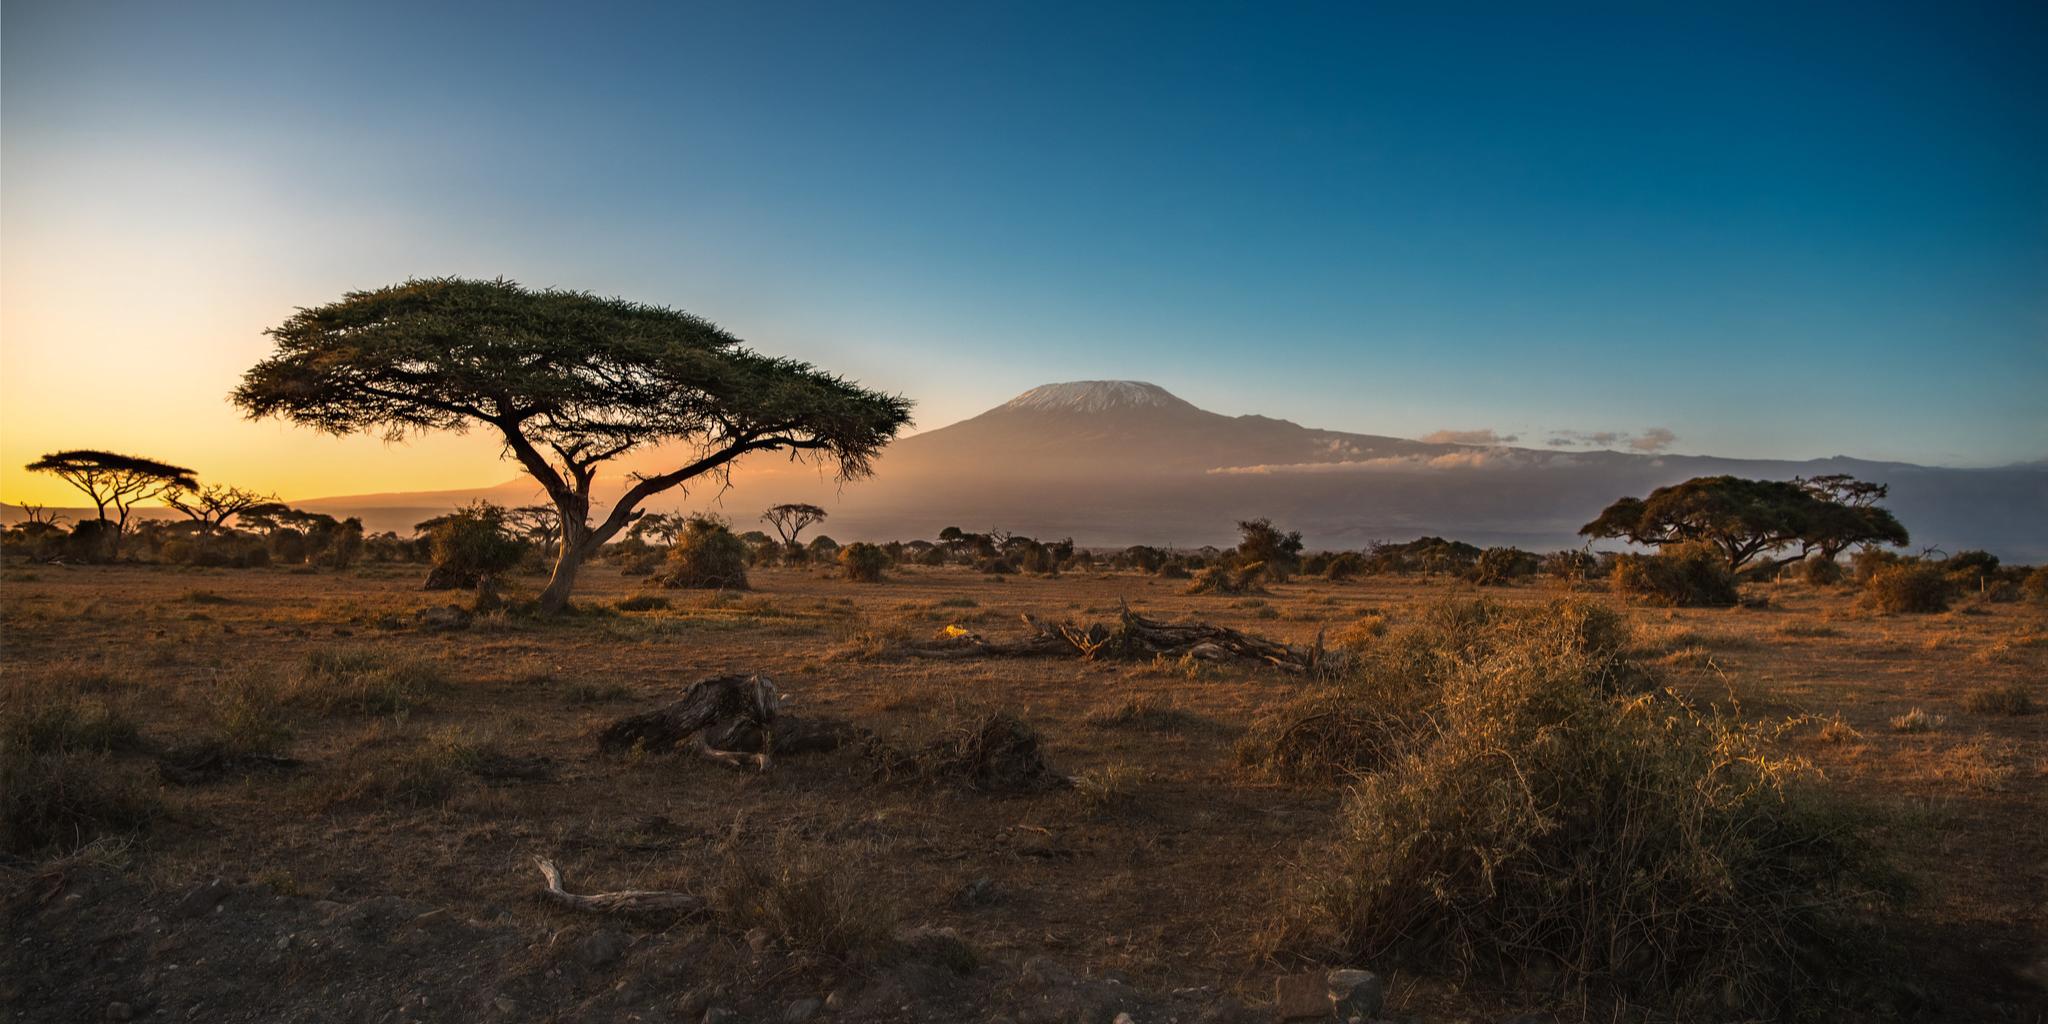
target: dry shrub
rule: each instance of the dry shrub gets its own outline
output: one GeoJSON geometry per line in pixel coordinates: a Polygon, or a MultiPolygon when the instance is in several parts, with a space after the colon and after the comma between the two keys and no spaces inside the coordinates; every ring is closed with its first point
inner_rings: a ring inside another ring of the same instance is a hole
{"type": "Polygon", "coordinates": [[[891,561],[887,553],[875,544],[864,542],[856,542],[840,549],[837,559],[842,568],[845,579],[856,582],[880,582],[891,561]]]}
{"type": "Polygon", "coordinates": [[[645,594],[635,594],[615,602],[614,606],[617,610],[625,612],[643,612],[669,609],[672,605],[668,598],[645,594]]]}
{"type": "Polygon", "coordinates": [[[1862,738],[1862,734],[1849,725],[1837,715],[1824,723],[1816,735],[1821,741],[1833,744],[1839,744],[1862,738]]]}
{"type": "Polygon", "coordinates": [[[869,749],[869,760],[882,780],[961,786],[987,793],[1025,793],[1042,792],[1071,785],[1070,780],[1048,767],[1038,732],[1006,710],[981,710],[960,720],[940,725],[935,734],[917,744],[876,744],[869,749]]]}
{"type": "Polygon", "coordinates": [[[747,544],[732,533],[725,522],[713,516],[698,514],[690,517],[667,556],[664,570],[650,579],[665,588],[749,590],[747,571],[747,544]]]}
{"type": "Polygon", "coordinates": [[[1953,580],[1936,565],[1929,563],[1903,562],[1876,568],[1865,580],[1863,603],[1886,613],[1934,613],[1946,611],[1956,588],[1953,580]]]}
{"type": "MultiPolygon", "coordinates": [[[[1345,714],[1390,734],[1397,754],[1356,779],[1338,838],[1302,859],[1292,917],[1278,941],[1283,949],[1321,958],[1464,973],[1552,992],[1604,991],[1705,1012],[1773,1011],[1816,994],[1880,878],[1861,833],[1805,789],[1803,765],[1772,754],[1768,734],[1639,690],[1645,678],[1626,658],[1627,625],[1598,605],[1569,599],[1541,609],[1511,610],[1480,601],[1440,605],[1363,660],[1356,674],[1285,717],[1287,726],[1311,720],[1302,711],[1345,714]]],[[[1274,749],[1284,728],[1261,724],[1265,748],[1274,749]]]]}
{"type": "Polygon", "coordinates": [[[282,701],[319,714],[350,713],[369,715],[402,715],[431,703],[446,686],[446,679],[435,665],[413,656],[390,658],[362,645],[309,650],[283,688],[282,701]]]}
{"type": "Polygon", "coordinates": [[[1087,804],[1099,807],[1108,807],[1126,803],[1135,797],[1147,774],[1142,768],[1121,759],[1097,768],[1086,769],[1073,779],[1073,785],[1079,797],[1087,804]]]}
{"type": "Polygon", "coordinates": [[[1332,648],[1357,652],[1366,650],[1379,638],[1386,634],[1388,627],[1387,617],[1379,612],[1363,616],[1330,636],[1328,642],[1332,648]]]}
{"type": "Polygon", "coordinates": [[[1617,557],[1612,576],[1612,586],[1620,593],[1653,604],[1680,607],[1735,605],[1739,599],[1735,577],[1718,549],[1703,543],[1688,543],[1672,546],[1655,555],[1624,554],[1617,557]]]}
{"type": "Polygon", "coordinates": [[[764,929],[781,947],[857,965],[871,963],[887,948],[901,914],[887,894],[892,890],[867,862],[874,852],[854,843],[809,843],[786,831],[778,835],[772,851],[743,852],[730,843],[725,848],[722,869],[708,896],[713,910],[737,930],[764,929]],[[866,851],[868,859],[855,856],[866,851]]]}
{"type": "Polygon", "coordinates": [[[1962,702],[1965,711],[1972,714],[2018,716],[2029,715],[2039,710],[2024,687],[2017,683],[2004,686],[1979,688],[1966,693],[1962,702]]]}
{"type": "Polygon", "coordinates": [[[1193,582],[1183,591],[1188,594],[1215,593],[1267,594],[1262,584],[1268,575],[1266,562],[1254,562],[1238,567],[1232,567],[1220,564],[1207,567],[1194,575],[1193,582]]]}
{"type": "Polygon", "coordinates": [[[2048,564],[2035,568],[2025,576],[2020,585],[2022,592],[2030,599],[2037,602],[2048,602],[2048,564]]]}

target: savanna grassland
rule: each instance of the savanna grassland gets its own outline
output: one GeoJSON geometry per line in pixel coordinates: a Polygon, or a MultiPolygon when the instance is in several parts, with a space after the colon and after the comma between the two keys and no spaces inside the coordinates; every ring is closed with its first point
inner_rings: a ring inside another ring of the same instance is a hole
{"type": "MultiPolygon", "coordinates": [[[[420,590],[425,566],[369,566],[347,571],[47,565],[9,570],[1,594],[12,845],[30,854],[8,869],[8,948],[43,950],[0,969],[9,1003],[53,1007],[65,991],[168,1019],[232,1019],[257,996],[176,987],[160,961],[205,957],[177,944],[179,900],[215,877],[238,887],[217,913],[329,914],[380,896],[506,935],[503,957],[525,972],[498,996],[412,992],[359,998],[333,1019],[689,1019],[728,1005],[743,1019],[779,1019],[792,999],[837,997],[814,1011],[847,1019],[1029,1019],[1019,1001],[1062,969],[1136,990],[1135,1019],[1221,1020],[1272,997],[1272,978],[1316,959],[1299,887],[1328,859],[1359,777],[1288,780],[1262,770],[1244,752],[1318,681],[1272,669],[1197,660],[916,659],[901,644],[956,626],[993,637],[1022,631],[1022,617],[1114,622],[1121,601],[1155,620],[1200,620],[1286,641],[1373,650],[1452,602],[1482,601],[1543,616],[1562,598],[1619,613],[1629,669],[1673,707],[1745,722],[1803,789],[1850,808],[1896,886],[1871,907],[1878,994],[1802,1011],[1822,1018],[2038,1020],[2048,972],[2048,714],[2048,605],[1964,598],[1943,614],[1889,615],[1864,607],[1854,585],[1747,584],[1753,608],[1645,608],[1590,585],[1536,581],[1480,589],[1438,577],[1296,578],[1255,595],[1185,594],[1186,582],[1118,571],[990,578],[961,567],[891,569],[882,583],[852,584],[821,568],[754,569],[749,591],[653,591],[593,566],[565,617],[437,613],[451,598],[420,590]],[[1067,788],[1002,794],[883,770],[868,745],[786,757],[760,775],[673,752],[600,755],[595,738],[608,722],[673,701],[694,678],[722,672],[766,673],[791,697],[790,712],[843,720],[903,749],[997,708],[1027,723],[1067,788]],[[559,863],[573,891],[684,890],[707,898],[704,912],[637,921],[599,919],[540,899],[536,854],[559,863]],[[954,930],[964,948],[938,957],[975,987],[939,994],[887,971],[872,949],[917,926],[954,930]],[[637,593],[657,593],[669,606],[619,611],[637,593]],[[623,952],[587,955],[598,932],[615,936],[623,952]]],[[[1637,1016],[1654,1010],[1513,988],[1514,977],[1362,961],[1388,978],[1386,1015],[1488,1021],[1513,1011],[1637,1016]]],[[[273,986],[375,992],[385,983],[332,966],[273,986]]],[[[421,927],[387,933],[419,959],[454,945],[421,927]]]]}

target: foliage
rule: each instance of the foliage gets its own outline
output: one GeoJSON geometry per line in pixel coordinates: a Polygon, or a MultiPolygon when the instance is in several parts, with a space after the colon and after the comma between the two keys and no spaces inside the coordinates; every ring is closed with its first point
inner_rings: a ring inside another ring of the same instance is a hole
{"type": "Polygon", "coordinates": [[[1623,554],[1617,558],[1612,575],[1612,584],[1617,592],[1652,603],[1681,607],[1734,605],[1739,599],[1735,577],[1718,548],[1704,543],[1680,543],[1654,555],[1623,554]]]}
{"type": "Polygon", "coordinates": [[[1956,581],[1937,564],[1910,559],[1876,568],[1864,580],[1864,602],[1886,613],[1932,613],[1946,611],[1956,591],[1956,581]]]}
{"type": "Polygon", "coordinates": [[[425,584],[427,590],[474,589],[518,565],[525,547],[508,533],[506,509],[478,499],[465,508],[432,521],[429,538],[433,567],[425,584]]]}
{"type": "Polygon", "coordinates": [[[2048,564],[2036,568],[2026,575],[2022,584],[2022,590],[2032,599],[2036,601],[2048,601],[2048,564]]]}
{"type": "Polygon", "coordinates": [[[563,290],[528,291],[510,282],[442,278],[347,294],[343,301],[301,311],[270,332],[278,350],[246,373],[231,399],[252,418],[276,416],[329,433],[375,432],[395,441],[416,433],[486,426],[497,432],[511,455],[547,492],[559,516],[562,540],[553,576],[540,599],[550,614],[566,607],[578,568],[632,522],[642,501],[708,473],[722,478],[735,460],[753,452],[785,450],[834,465],[843,480],[868,476],[873,458],[909,420],[907,401],[859,387],[802,363],[754,354],[707,320],[679,311],[563,290]],[[630,452],[678,442],[695,457],[669,471],[638,476],[605,518],[592,525],[591,489],[601,464],[630,452]]]}
{"type": "Polygon", "coordinates": [[[746,545],[732,534],[726,523],[716,516],[701,513],[690,516],[685,522],[684,529],[669,552],[664,570],[654,576],[652,582],[671,588],[744,590],[748,588],[746,545]]]}
{"type": "Polygon", "coordinates": [[[1840,583],[1844,577],[1844,572],[1839,563],[1834,558],[1815,555],[1803,561],[1800,575],[1804,582],[1815,587],[1827,587],[1840,583]]]}
{"type": "Polygon", "coordinates": [[[203,487],[187,487],[181,481],[160,495],[164,504],[177,510],[202,527],[203,532],[210,534],[224,526],[227,520],[248,512],[281,507],[275,495],[265,494],[226,485],[207,485],[203,487]]]}
{"type": "Polygon", "coordinates": [[[856,542],[840,550],[837,558],[847,580],[858,582],[879,582],[883,577],[884,570],[892,563],[889,557],[879,546],[865,542],[856,542]]]}
{"type": "Polygon", "coordinates": [[[1498,585],[1534,574],[1542,563],[1538,556],[1514,547],[1492,547],[1483,551],[1468,575],[1471,581],[1480,585],[1498,585]]]}
{"type": "Polygon", "coordinates": [[[1284,580],[1284,574],[1293,568],[1303,547],[1301,533],[1297,531],[1283,533],[1266,518],[1239,522],[1240,538],[1236,551],[1240,563],[1264,563],[1270,576],[1284,580]]]}
{"type": "Polygon", "coordinates": [[[1770,752],[1771,733],[1639,691],[1643,676],[1626,658],[1627,624],[1590,601],[1566,600],[1541,609],[1516,610],[1477,601],[1441,604],[1362,662],[1358,673],[1314,693],[1255,735],[1250,762],[1283,776],[1318,763],[1352,784],[1341,836],[1303,860],[1294,920],[1282,946],[1352,962],[1450,969],[1552,994],[1605,990],[1699,1010],[1768,1015],[1802,1000],[1824,1002],[1823,977],[1855,928],[1855,914],[1885,880],[1859,831],[1808,793],[1802,766],[1770,752]]]}
{"type": "Polygon", "coordinates": [[[1579,530],[1580,536],[1626,539],[1637,544],[1665,547],[1687,543],[1708,543],[1720,550],[1729,569],[1740,570],[1758,558],[1798,545],[1797,555],[1758,563],[1764,567],[1803,558],[1814,552],[1830,558],[1851,546],[1883,543],[1904,546],[1909,534],[1888,511],[1874,505],[1849,503],[1885,494],[1883,486],[1864,484],[1844,478],[1820,478],[1836,482],[1824,485],[1798,481],[1753,481],[1730,476],[1701,477],[1654,490],[1647,500],[1624,496],[1579,530]],[[1851,494],[1851,486],[1862,489],[1846,500],[1832,500],[1827,495],[1851,494]]]}

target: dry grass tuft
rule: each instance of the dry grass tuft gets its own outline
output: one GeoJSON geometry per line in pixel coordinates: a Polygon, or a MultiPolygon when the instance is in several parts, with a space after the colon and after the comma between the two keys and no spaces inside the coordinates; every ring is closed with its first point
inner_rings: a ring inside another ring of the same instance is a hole
{"type": "Polygon", "coordinates": [[[1906,714],[1894,717],[1889,720],[1891,731],[1898,733],[1926,733],[1939,728],[1946,724],[1945,716],[1930,714],[1917,707],[1906,714]]]}
{"type": "Polygon", "coordinates": [[[283,702],[321,714],[403,715],[429,705],[448,685],[439,667],[413,656],[389,657],[364,646],[329,647],[309,650],[283,688],[283,702]]]}
{"type": "Polygon", "coordinates": [[[890,890],[869,864],[875,851],[863,844],[807,842],[790,832],[778,834],[773,850],[748,855],[729,844],[725,850],[722,869],[708,896],[713,910],[733,928],[744,931],[761,928],[782,948],[828,957],[853,966],[872,963],[885,951],[900,919],[899,907],[885,895],[890,890]]]}
{"type": "Polygon", "coordinates": [[[1946,753],[1934,768],[1937,776],[1973,789],[2002,792],[2018,774],[2017,753],[2009,744],[1998,744],[1983,740],[1976,740],[1954,748],[1946,753]]]}

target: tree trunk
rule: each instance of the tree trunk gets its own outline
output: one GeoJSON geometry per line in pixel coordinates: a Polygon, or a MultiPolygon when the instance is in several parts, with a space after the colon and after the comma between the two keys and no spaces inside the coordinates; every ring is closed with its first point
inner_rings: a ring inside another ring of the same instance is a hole
{"type": "Polygon", "coordinates": [[[583,538],[578,538],[573,542],[567,539],[562,542],[551,578],[539,598],[540,609],[544,615],[557,615],[566,607],[579,570],[587,555],[583,538]]]}

